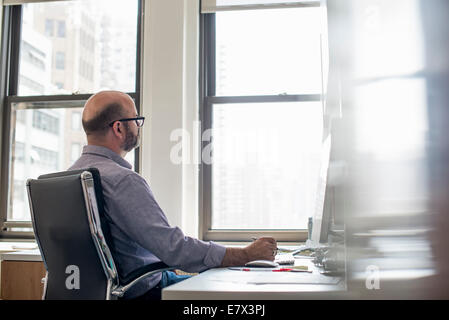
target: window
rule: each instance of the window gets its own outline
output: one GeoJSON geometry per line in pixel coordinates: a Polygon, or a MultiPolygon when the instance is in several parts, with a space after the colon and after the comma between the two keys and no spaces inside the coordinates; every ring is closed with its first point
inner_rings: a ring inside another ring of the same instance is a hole
{"type": "MultiPolygon", "coordinates": [[[[22,14],[21,42],[27,41],[29,52],[40,52],[46,56],[35,54],[41,61],[40,67],[42,71],[38,73],[21,58],[19,74],[35,81],[44,83],[45,94],[51,95],[64,93],[69,94],[76,92],[82,94],[88,94],[103,89],[114,89],[126,92],[135,92],[137,75],[136,71],[138,63],[136,52],[138,47],[137,41],[139,28],[137,24],[140,17],[137,13],[139,0],[126,1],[122,0],[81,0],[77,1],[64,1],[41,3],[29,3],[22,14]],[[65,85],[63,91],[57,86],[61,83],[65,85]],[[59,36],[63,31],[66,37],[59,36]],[[118,47],[123,51],[117,52],[118,47]],[[94,19],[92,12],[96,12],[94,19]],[[120,68],[118,73],[115,68],[120,68]]],[[[41,92],[29,92],[19,83],[17,95],[42,95],[41,92]]],[[[24,44],[20,43],[20,52],[24,51],[24,44]]]]}
{"type": "Polygon", "coordinates": [[[221,12],[216,13],[215,49],[216,63],[215,71],[216,91],[216,96],[272,95],[285,94],[315,94],[321,92],[321,76],[320,69],[321,65],[320,42],[320,13],[319,8],[292,8],[284,9],[221,12]]]}
{"type": "MultiPolygon", "coordinates": [[[[2,87],[9,88],[0,99],[3,103],[0,114],[6,127],[2,134],[1,183],[0,222],[0,236],[32,237],[29,207],[25,184],[27,179],[48,173],[66,170],[80,156],[83,146],[87,144],[81,124],[82,106],[93,93],[107,89],[127,92],[134,100],[139,111],[139,104],[140,16],[141,0],[80,0],[36,3],[32,2],[21,5],[4,6],[3,30],[7,37],[8,46],[3,46],[1,54],[9,68],[2,68],[0,77],[7,83],[2,87]],[[124,52],[115,54],[114,47],[125,46],[124,52]],[[126,28],[127,34],[118,39],[114,36],[126,28]],[[118,74],[113,71],[118,64],[123,72],[118,74]],[[80,34],[84,34],[81,45],[80,34]],[[81,69],[84,76],[79,75],[81,69]]],[[[132,162],[135,170],[139,172],[138,149],[128,155],[127,160],[132,162]]]]}
{"type": "Polygon", "coordinates": [[[238,6],[229,11],[221,9],[217,1],[214,8],[204,8],[211,1],[204,1],[201,21],[202,39],[202,100],[201,111],[203,151],[200,201],[203,238],[209,240],[248,240],[252,236],[272,234],[279,240],[306,240],[307,219],[314,214],[323,130],[322,81],[321,10],[318,3],[309,1],[307,6],[297,1],[291,6],[278,7],[270,4],[264,9],[251,10],[251,6],[245,6],[245,10],[238,10],[238,6]]]}
{"type": "Polygon", "coordinates": [[[50,169],[52,171],[58,170],[58,153],[57,151],[49,150],[44,148],[33,146],[32,145],[31,156],[31,162],[41,167],[46,167],[50,169]]]}
{"type": "Polygon", "coordinates": [[[66,26],[65,21],[58,21],[58,27],[57,36],[63,38],[65,37],[66,31],[66,26]]]}
{"type": "Polygon", "coordinates": [[[45,19],[45,35],[52,37],[54,33],[54,21],[50,19],[45,19]]]}
{"type": "Polygon", "coordinates": [[[29,210],[27,197],[18,197],[15,193],[19,186],[15,185],[19,180],[24,182],[29,178],[35,178],[42,174],[66,170],[76,159],[74,153],[80,156],[81,145],[86,145],[86,139],[84,133],[78,130],[77,134],[73,134],[68,130],[73,124],[74,119],[81,121],[80,117],[83,105],[85,100],[69,101],[60,100],[65,97],[51,98],[53,97],[34,97],[38,101],[26,102],[15,102],[21,97],[10,97],[11,115],[16,114],[15,119],[12,115],[10,121],[11,129],[11,141],[9,166],[10,170],[11,192],[8,209],[8,220],[21,220],[25,217],[29,220],[29,210]],[[78,150],[74,150],[73,145],[78,145],[78,150]],[[16,119],[24,119],[20,122],[16,119]]]}
{"type": "Polygon", "coordinates": [[[65,68],[65,52],[56,52],[55,57],[55,68],[59,70],[64,70],[65,68]]]}
{"type": "Polygon", "coordinates": [[[59,132],[59,119],[57,116],[46,113],[42,111],[36,110],[33,113],[33,127],[41,130],[47,132],[54,134],[58,134],[59,132]]]}

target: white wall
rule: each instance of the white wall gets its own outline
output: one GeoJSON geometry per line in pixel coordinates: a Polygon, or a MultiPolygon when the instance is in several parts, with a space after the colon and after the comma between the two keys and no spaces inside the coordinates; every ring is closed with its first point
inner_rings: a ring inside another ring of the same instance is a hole
{"type": "Polygon", "coordinates": [[[198,121],[198,46],[199,0],[144,0],[143,35],[144,39],[142,59],[142,113],[147,119],[142,133],[141,162],[143,175],[148,181],[157,201],[167,216],[170,223],[180,227],[188,235],[198,237],[197,189],[198,191],[197,168],[196,164],[174,164],[170,159],[170,151],[177,141],[170,141],[170,135],[173,130],[183,128],[190,134],[183,139],[183,143],[187,143],[189,135],[192,143],[195,134],[194,121],[198,121]]]}

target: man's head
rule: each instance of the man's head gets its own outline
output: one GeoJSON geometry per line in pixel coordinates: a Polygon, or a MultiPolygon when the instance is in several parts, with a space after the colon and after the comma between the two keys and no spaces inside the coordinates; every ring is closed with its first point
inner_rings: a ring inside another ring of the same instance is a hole
{"type": "Polygon", "coordinates": [[[128,95],[124,93],[116,91],[102,91],[89,98],[84,107],[82,122],[87,138],[89,144],[105,146],[118,153],[122,156],[139,145],[139,139],[140,133],[136,121],[117,121],[119,120],[133,118],[137,117],[137,111],[133,99],[128,95]]]}

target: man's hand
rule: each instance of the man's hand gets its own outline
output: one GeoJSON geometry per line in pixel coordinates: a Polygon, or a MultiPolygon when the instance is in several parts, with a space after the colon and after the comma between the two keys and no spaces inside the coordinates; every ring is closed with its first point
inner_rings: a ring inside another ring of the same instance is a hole
{"type": "Polygon", "coordinates": [[[269,260],[273,261],[277,250],[277,244],[275,239],[270,237],[264,237],[256,240],[245,248],[243,249],[247,251],[248,261],[259,260],[269,260]]]}
{"type": "Polygon", "coordinates": [[[237,266],[244,266],[247,262],[255,260],[274,260],[277,248],[277,244],[275,239],[270,237],[264,237],[258,239],[246,247],[244,248],[226,248],[226,252],[221,265],[222,267],[237,266]]]}

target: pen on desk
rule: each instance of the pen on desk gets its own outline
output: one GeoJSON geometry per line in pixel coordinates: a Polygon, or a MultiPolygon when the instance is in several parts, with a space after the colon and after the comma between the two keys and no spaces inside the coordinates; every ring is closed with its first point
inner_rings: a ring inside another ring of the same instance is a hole
{"type": "Polygon", "coordinates": [[[228,267],[229,270],[242,271],[247,271],[245,272],[252,271],[256,271],[254,272],[262,271],[281,272],[295,272],[312,273],[312,271],[310,270],[303,270],[292,268],[282,268],[278,269],[264,268],[256,268],[250,269],[252,268],[233,267],[228,267]]]}
{"type": "Polygon", "coordinates": [[[282,268],[273,270],[271,271],[275,272],[286,272],[294,270],[290,268],[282,268]]]}
{"type": "Polygon", "coordinates": [[[251,271],[251,270],[250,268],[234,267],[228,267],[229,270],[244,271],[251,271]]]}
{"type": "Polygon", "coordinates": [[[288,271],[286,270],[275,269],[269,268],[253,268],[235,267],[228,267],[229,270],[241,271],[245,271],[247,272],[252,271],[256,272],[273,271],[288,271]]]}

